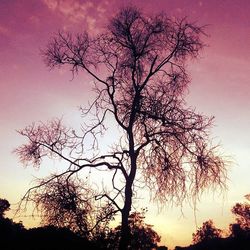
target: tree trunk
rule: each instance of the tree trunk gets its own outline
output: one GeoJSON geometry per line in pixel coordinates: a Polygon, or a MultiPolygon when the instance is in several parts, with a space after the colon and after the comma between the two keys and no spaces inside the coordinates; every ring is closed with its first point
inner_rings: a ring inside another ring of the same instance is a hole
{"type": "MultiPolygon", "coordinates": [[[[124,206],[122,210],[122,217],[121,234],[121,238],[119,244],[119,250],[127,250],[130,243],[131,238],[131,234],[129,224],[129,215],[131,210],[132,200],[132,194],[133,196],[132,190],[132,186],[135,178],[137,165],[136,164],[136,154],[134,153],[134,149],[132,146],[130,152],[131,164],[131,170],[129,175],[126,181],[125,194],[125,199],[124,206]]],[[[132,141],[132,145],[133,145],[133,139],[132,141]]]]}
{"type": "Polygon", "coordinates": [[[125,193],[125,202],[124,207],[122,211],[122,215],[121,234],[121,238],[119,244],[119,250],[127,250],[130,242],[131,237],[129,225],[129,214],[131,209],[132,199],[132,188],[130,184],[131,183],[127,183],[125,193]]]}
{"type": "Polygon", "coordinates": [[[130,123],[130,128],[128,132],[129,144],[129,152],[131,167],[130,172],[126,180],[125,193],[125,197],[124,206],[122,210],[122,215],[121,234],[121,238],[119,244],[119,250],[127,250],[131,240],[131,234],[129,224],[129,215],[131,210],[132,200],[132,186],[135,178],[137,166],[137,155],[135,152],[134,145],[133,126],[133,122],[135,115],[135,110],[131,116],[130,123]]]}

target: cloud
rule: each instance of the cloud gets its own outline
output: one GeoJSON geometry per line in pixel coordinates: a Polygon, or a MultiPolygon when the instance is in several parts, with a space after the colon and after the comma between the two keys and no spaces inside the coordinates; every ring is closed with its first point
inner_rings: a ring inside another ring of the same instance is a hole
{"type": "Polygon", "coordinates": [[[60,1],[58,0],[43,0],[44,4],[47,5],[48,8],[52,10],[55,10],[57,8],[58,4],[60,1]]]}
{"type": "Polygon", "coordinates": [[[94,33],[98,33],[98,31],[103,25],[103,20],[105,20],[108,7],[110,7],[110,3],[107,1],[102,1],[95,3],[91,1],[75,0],[42,0],[49,10],[55,13],[62,15],[65,21],[64,26],[64,30],[69,30],[73,25],[80,24],[85,24],[85,29],[94,33]]]}
{"type": "Polygon", "coordinates": [[[89,10],[94,7],[93,3],[88,1],[83,3],[80,2],[82,1],[76,0],[43,0],[43,1],[47,6],[50,10],[57,12],[58,12],[67,18],[70,22],[77,23],[83,21],[88,14],[89,10]]]}

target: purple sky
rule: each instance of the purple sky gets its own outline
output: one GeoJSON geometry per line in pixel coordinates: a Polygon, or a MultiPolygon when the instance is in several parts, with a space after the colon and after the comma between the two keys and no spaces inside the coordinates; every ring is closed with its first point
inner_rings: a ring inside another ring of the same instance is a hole
{"type": "MultiPolygon", "coordinates": [[[[107,21],[120,7],[126,5],[127,1],[39,0],[0,0],[0,7],[0,139],[0,171],[0,197],[6,198],[12,203],[17,202],[31,184],[34,175],[39,176],[48,174],[53,168],[48,167],[39,171],[34,171],[31,167],[24,169],[15,156],[10,152],[24,140],[14,131],[36,121],[45,121],[55,117],[62,117],[73,126],[79,122],[78,106],[86,104],[90,94],[89,78],[80,73],[72,82],[70,73],[66,69],[49,71],[44,64],[39,51],[44,48],[50,37],[59,30],[65,30],[76,32],[87,30],[92,34],[96,34],[104,29],[107,21]]],[[[198,226],[211,217],[218,227],[226,228],[228,224],[232,221],[230,209],[236,201],[242,200],[243,196],[250,192],[249,178],[250,172],[250,82],[249,78],[250,66],[250,1],[218,0],[201,1],[191,0],[164,0],[150,1],[136,1],[136,5],[146,12],[155,12],[164,11],[171,16],[185,16],[201,25],[209,24],[206,30],[209,35],[205,41],[209,46],[202,52],[199,60],[191,62],[188,66],[192,80],[189,90],[188,103],[196,107],[198,111],[215,116],[215,126],[212,131],[216,142],[220,142],[226,155],[231,155],[233,162],[229,172],[229,189],[224,198],[217,195],[205,194],[198,206],[197,217],[198,226]]],[[[158,209],[152,204],[150,212],[151,223],[162,236],[163,243],[169,246],[190,243],[191,235],[195,230],[195,221],[192,208],[187,204],[183,209],[184,218],[181,214],[180,209],[170,208],[164,210],[157,215],[158,209]]],[[[26,225],[32,225],[31,221],[27,218],[22,218],[26,225]]]]}

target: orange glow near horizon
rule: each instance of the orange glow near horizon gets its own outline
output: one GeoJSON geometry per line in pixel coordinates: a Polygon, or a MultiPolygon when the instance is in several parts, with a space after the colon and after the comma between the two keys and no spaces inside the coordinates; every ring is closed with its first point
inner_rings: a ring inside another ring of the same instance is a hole
{"type": "MultiPolygon", "coordinates": [[[[145,220],[162,236],[162,244],[171,247],[178,245],[190,245],[192,234],[205,220],[212,219],[217,227],[226,229],[233,220],[230,209],[237,202],[243,200],[243,196],[250,192],[249,188],[250,164],[250,84],[249,80],[250,58],[250,37],[249,33],[250,23],[249,15],[250,11],[250,2],[246,0],[234,1],[213,0],[209,1],[195,0],[157,0],[137,0],[136,5],[147,13],[164,11],[171,16],[187,16],[189,20],[194,21],[201,25],[207,25],[206,30],[209,36],[203,41],[210,46],[205,47],[197,61],[192,61],[187,65],[190,73],[191,79],[187,101],[190,106],[194,106],[198,111],[207,115],[215,116],[215,125],[212,130],[212,137],[221,144],[225,155],[229,155],[232,162],[228,174],[228,191],[224,196],[219,194],[205,193],[197,205],[196,216],[193,209],[189,204],[183,204],[183,216],[180,208],[171,207],[163,208],[160,212],[156,205],[147,201],[143,202],[137,202],[137,206],[148,207],[149,211],[145,220]]],[[[40,50],[44,48],[51,36],[59,30],[78,32],[86,30],[91,34],[95,35],[102,31],[111,15],[122,6],[126,5],[127,1],[121,0],[100,1],[70,0],[15,0],[11,1],[0,1],[0,108],[1,112],[0,119],[0,171],[0,198],[6,198],[13,204],[18,202],[22,196],[32,184],[33,176],[42,177],[53,171],[56,163],[52,162],[50,166],[40,170],[35,170],[31,167],[23,168],[16,156],[12,153],[13,149],[22,143],[23,139],[15,131],[37,121],[46,121],[56,117],[62,117],[70,125],[77,126],[81,120],[77,107],[86,104],[91,96],[89,80],[85,75],[81,73],[72,80],[71,74],[66,69],[50,71],[42,61],[40,50]]],[[[32,226],[37,225],[28,217],[21,218],[26,226],[32,226]]]]}

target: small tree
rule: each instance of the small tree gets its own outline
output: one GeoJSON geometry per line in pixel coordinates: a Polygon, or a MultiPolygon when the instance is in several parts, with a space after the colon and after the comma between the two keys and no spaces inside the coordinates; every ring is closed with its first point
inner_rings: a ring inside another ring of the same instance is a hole
{"type": "Polygon", "coordinates": [[[32,194],[31,200],[32,198],[37,206],[37,210],[41,210],[42,220],[42,224],[47,225],[53,225],[59,227],[66,227],[70,229],[74,232],[81,234],[83,236],[87,236],[88,228],[88,215],[92,209],[89,197],[85,197],[89,194],[88,192],[82,193],[82,190],[87,187],[82,183],[76,183],[76,180],[72,181],[71,179],[65,179],[65,176],[57,177],[59,176],[49,177],[50,182],[46,185],[43,185],[46,180],[42,180],[39,184],[39,188],[36,189],[32,194]]]}
{"type": "Polygon", "coordinates": [[[157,243],[159,243],[161,238],[155,230],[153,230],[153,226],[145,223],[144,221],[145,217],[145,213],[146,211],[144,208],[141,213],[139,212],[134,212],[130,214],[129,218],[129,222],[131,237],[130,249],[143,249],[147,250],[153,249],[157,247],[157,243]]]}
{"type": "Polygon", "coordinates": [[[193,233],[193,243],[196,243],[205,241],[216,238],[220,238],[222,235],[222,230],[219,229],[215,227],[213,221],[211,220],[207,220],[209,221],[204,222],[202,226],[203,227],[197,228],[199,229],[195,232],[197,233],[193,233]]]}
{"type": "Polygon", "coordinates": [[[234,207],[232,208],[232,212],[236,217],[236,223],[230,225],[230,229],[232,236],[246,235],[250,236],[250,194],[249,194],[244,197],[247,199],[247,202],[241,203],[236,203],[234,207]]]}
{"type": "MultiPolygon", "coordinates": [[[[148,250],[153,249],[157,247],[157,243],[160,242],[160,237],[157,232],[153,230],[152,225],[147,224],[144,222],[146,209],[143,209],[142,212],[134,212],[130,214],[129,219],[129,226],[131,237],[128,246],[129,249],[133,249],[138,250],[143,249],[148,250]]],[[[115,237],[113,238],[119,240],[121,233],[121,226],[119,226],[114,229],[112,233],[115,237]]],[[[111,248],[116,250],[116,247],[111,248]]]]}
{"type": "Polygon", "coordinates": [[[35,210],[41,212],[42,224],[46,226],[51,225],[58,227],[68,228],[72,231],[83,237],[92,238],[94,234],[99,233],[106,228],[113,216],[112,208],[108,203],[106,206],[98,207],[98,205],[93,203],[96,195],[86,182],[85,183],[74,176],[66,175],[54,175],[46,179],[39,181],[37,186],[33,187],[34,191],[29,193],[29,199],[33,201],[36,205],[35,210]]]}
{"type": "MultiPolygon", "coordinates": [[[[89,173],[89,169],[104,170],[111,174],[112,191],[106,185],[96,198],[113,206],[113,213],[121,212],[121,232],[120,249],[126,249],[130,240],[129,217],[136,187],[147,185],[155,195],[155,199],[164,203],[174,203],[179,206],[185,198],[194,198],[207,187],[224,187],[226,178],[224,161],[216,152],[216,147],[210,144],[208,130],[212,123],[212,119],[197,113],[185,103],[184,99],[189,79],[185,69],[185,63],[187,59],[197,57],[200,50],[203,46],[200,36],[204,34],[202,28],[183,19],[172,19],[164,14],[149,16],[143,15],[136,7],[128,7],[121,10],[110,22],[105,33],[93,38],[86,33],[74,36],[68,33],[60,33],[52,39],[44,53],[45,62],[51,68],[69,65],[74,75],[81,70],[91,76],[94,80],[94,89],[96,93],[96,98],[88,109],[82,109],[83,115],[89,115],[94,113],[95,122],[84,127],[81,134],[66,128],[57,119],[47,124],[32,125],[20,131],[20,134],[28,138],[28,143],[19,147],[16,151],[24,163],[31,162],[38,167],[45,156],[62,159],[69,164],[69,169],[63,173],[72,175],[82,172],[89,173]],[[98,144],[101,139],[100,134],[104,133],[110,119],[115,121],[121,136],[110,151],[103,154],[98,152],[98,144]],[[87,156],[86,142],[92,139],[93,156],[87,156]],[[136,177],[140,176],[140,181],[135,187],[136,177]]],[[[49,184],[49,180],[43,184],[49,184]]]]}
{"type": "Polygon", "coordinates": [[[232,208],[232,212],[236,217],[236,222],[240,225],[242,229],[246,229],[250,230],[250,198],[250,194],[249,194],[244,197],[247,199],[247,202],[243,203],[236,203],[236,205],[232,208]]]}
{"type": "Polygon", "coordinates": [[[6,214],[4,213],[10,209],[10,203],[7,201],[9,200],[3,199],[0,198],[0,218],[1,218],[6,214]]]}
{"type": "MultiPolygon", "coordinates": [[[[148,250],[154,249],[157,247],[157,243],[160,242],[160,238],[161,238],[155,230],[153,230],[153,226],[145,223],[144,221],[145,217],[146,209],[142,209],[142,212],[132,212],[129,217],[129,227],[131,236],[130,241],[128,244],[128,249],[141,250],[139,249],[148,250]]],[[[101,248],[102,249],[118,249],[120,237],[121,237],[121,224],[114,229],[107,231],[106,234],[97,235],[96,241],[101,248]]]]}

